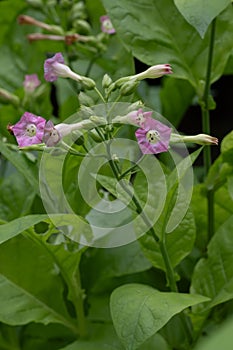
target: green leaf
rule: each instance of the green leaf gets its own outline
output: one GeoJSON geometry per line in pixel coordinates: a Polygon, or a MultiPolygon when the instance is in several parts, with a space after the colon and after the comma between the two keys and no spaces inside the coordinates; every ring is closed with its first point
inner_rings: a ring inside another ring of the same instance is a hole
{"type": "Polygon", "coordinates": [[[231,318],[219,326],[218,324],[218,328],[215,333],[210,334],[207,338],[198,343],[196,347],[193,349],[198,350],[218,350],[222,348],[222,349],[227,350],[232,350],[233,336],[233,319],[231,318]]]}
{"type": "MultiPolygon", "coordinates": [[[[23,344],[23,349],[26,350],[55,350],[59,349],[63,346],[65,346],[75,339],[75,337],[67,328],[60,324],[50,324],[46,326],[42,324],[36,323],[31,323],[28,325],[23,327],[23,333],[20,334],[20,343],[23,344]]],[[[19,327],[15,327],[16,331],[19,327]]],[[[12,346],[12,350],[14,349],[12,346]]]]}
{"type": "Polygon", "coordinates": [[[230,132],[230,133],[225,136],[221,143],[221,150],[222,156],[224,161],[231,163],[232,163],[233,155],[233,131],[230,132]]]}
{"type": "MultiPolygon", "coordinates": [[[[187,213],[177,228],[173,231],[166,235],[166,245],[169,256],[173,267],[177,266],[190,252],[192,250],[196,235],[195,223],[193,215],[190,209],[188,209],[187,213]]],[[[144,235],[139,241],[145,256],[149,259],[153,266],[161,269],[166,271],[163,258],[159,246],[150,235],[144,235]]],[[[156,224],[155,226],[155,233],[156,231],[156,224]]]]}
{"type": "Polygon", "coordinates": [[[18,151],[17,152],[12,150],[3,142],[2,142],[0,138],[0,151],[4,157],[10,161],[20,173],[24,175],[29,184],[32,186],[34,191],[38,194],[39,194],[39,189],[37,175],[38,170],[37,165],[33,164],[28,160],[22,152],[18,151]]]}
{"type": "Polygon", "coordinates": [[[195,92],[193,88],[188,81],[183,80],[179,79],[164,79],[164,81],[160,94],[162,106],[162,114],[176,127],[178,127],[186,111],[191,104],[194,96],[195,92]]]}
{"type": "Polygon", "coordinates": [[[16,219],[8,223],[1,225],[0,226],[0,244],[14,237],[36,224],[44,220],[48,219],[48,216],[43,214],[38,214],[40,215],[30,215],[16,219]]]}
{"type": "MultiPolygon", "coordinates": [[[[205,80],[206,72],[206,66],[209,42],[209,30],[203,41],[194,28],[186,22],[174,4],[173,0],[163,0],[162,6],[160,1],[148,0],[143,1],[118,0],[117,5],[111,0],[103,0],[104,5],[111,18],[117,33],[127,47],[137,59],[149,65],[165,63],[170,63],[173,68],[173,73],[171,77],[186,79],[194,86],[197,92],[199,92],[200,81],[205,80]]],[[[232,28],[233,24],[232,17],[232,6],[229,6],[226,10],[219,15],[216,33],[216,42],[221,42],[221,45],[215,45],[215,50],[211,78],[212,83],[222,75],[224,69],[232,50],[232,28]]]]}
{"type": "Polygon", "coordinates": [[[38,246],[30,238],[22,236],[18,236],[6,242],[0,246],[0,321],[12,325],[22,325],[31,322],[37,322],[45,324],[52,323],[61,323],[76,333],[76,327],[67,312],[63,298],[63,284],[54,266],[54,262],[47,250],[38,246]]]}
{"type": "Polygon", "coordinates": [[[200,295],[196,295],[173,293],[168,293],[160,292],[147,285],[137,284],[128,284],[118,288],[112,293],[110,303],[111,312],[115,329],[126,350],[135,350],[167,323],[171,317],[188,307],[208,300],[209,299],[200,295]]]}
{"type": "Polygon", "coordinates": [[[89,339],[83,340],[78,340],[67,346],[59,350],[75,350],[79,349],[86,350],[122,350],[124,349],[117,337],[114,329],[112,325],[110,324],[93,324],[91,328],[91,331],[89,339]]]}
{"type": "MultiPolygon", "coordinates": [[[[90,226],[86,222],[83,218],[77,215],[69,214],[50,214],[49,217],[55,227],[59,227],[63,233],[68,235],[71,239],[75,241],[79,241],[80,237],[84,234],[84,239],[88,239],[92,234],[90,226]]],[[[0,244],[19,234],[25,230],[38,223],[47,219],[49,215],[41,214],[39,215],[28,215],[28,216],[16,219],[6,224],[0,225],[0,244]]]]}
{"type": "Polygon", "coordinates": [[[231,0],[204,0],[206,1],[200,0],[188,0],[190,1],[182,0],[174,0],[174,2],[180,12],[187,21],[189,23],[196,29],[202,38],[203,38],[206,32],[208,27],[214,18],[218,16],[231,2],[231,0]]]}
{"type": "Polygon", "coordinates": [[[28,183],[24,176],[18,173],[19,172],[15,172],[4,178],[0,185],[0,196],[1,200],[0,213],[0,218],[3,220],[9,221],[18,217],[24,216],[29,213],[36,193],[32,190],[28,192],[28,183]]]}
{"type": "MultiPolygon", "coordinates": [[[[91,334],[89,339],[85,340],[78,340],[59,350],[75,350],[79,349],[84,350],[124,350],[125,348],[122,344],[117,337],[116,333],[112,325],[109,324],[101,325],[92,324],[91,329],[92,329],[91,334]]],[[[163,338],[160,334],[156,334],[137,349],[139,350],[169,350],[171,349],[163,338]]]]}
{"type": "Polygon", "coordinates": [[[119,247],[108,249],[95,249],[89,252],[89,256],[87,260],[86,259],[85,270],[90,272],[88,272],[88,283],[96,294],[105,285],[114,278],[124,276],[131,274],[138,273],[147,270],[151,268],[151,264],[147,258],[144,255],[138,242],[136,241],[129,244],[119,247]],[[95,269],[93,270],[92,266],[95,266],[95,269]]]}
{"type": "Polygon", "coordinates": [[[196,266],[193,275],[191,289],[191,293],[199,293],[207,296],[212,299],[208,304],[195,307],[196,311],[203,311],[203,309],[209,309],[216,305],[217,305],[233,298],[233,273],[232,269],[233,259],[233,239],[232,235],[233,225],[233,214],[218,230],[213,237],[208,246],[208,257],[205,259],[201,259],[196,266]]]}

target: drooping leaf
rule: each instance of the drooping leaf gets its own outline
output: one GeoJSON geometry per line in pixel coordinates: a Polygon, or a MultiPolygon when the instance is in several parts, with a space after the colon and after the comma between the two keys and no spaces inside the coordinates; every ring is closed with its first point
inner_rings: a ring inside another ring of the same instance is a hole
{"type": "Polygon", "coordinates": [[[231,2],[231,0],[208,0],[204,1],[200,0],[191,0],[187,1],[183,0],[174,0],[174,2],[180,12],[187,21],[189,23],[196,29],[202,38],[203,38],[206,32],[208,27],[214,18],[218,16],[220,12],[224,10],[231,2]]]}
{"type": "Polygon", "coordinates": [[[199,295],[160,292],[147,285],[137,284],[128,284],[115,289],[111,296],[110,307],[114,325],[119,338],[123,343],[126,350],[135,350],[167,323],[171,317],[188,307],[208,300],[209,299],[199,295]]]}
{"type": "Polygon", "coordinates": [[[233,274],[232,270],[233,258],[233,239],[232,235],[233,223],[233,216],[232,216],[224,223],[223,223],[213,237],[208,246],[208,253],[207,258],[204,258],[199,261],[194,270],[192,281],[191,290],[192,293],[199,293],[207,296],[212,299],[212,300],[205,305],[200,305],[195,308],[198,311],[205,309],[209,309],[214,306],[229,300],[233,298],[233,274]]]}

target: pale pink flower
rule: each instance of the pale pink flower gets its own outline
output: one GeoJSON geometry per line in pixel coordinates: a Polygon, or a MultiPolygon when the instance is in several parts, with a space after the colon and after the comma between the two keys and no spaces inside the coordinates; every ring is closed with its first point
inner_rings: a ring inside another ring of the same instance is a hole
{"type": "Polygon", "coordinates": [[[33,144],[38,144],[42,142],[46,120],[44,118],[40,117],[28,112],[25,112],[21,118],[19,122],[14,125],[9,127],[8,129],[13,132],[16,138],[19,147],[23,147],[32,145],[33,144]]]}
{"type": "Polygon", "coordinates": [[[145,122],[144,127],[137,130],[136,130],[135,134],[138,141],[139,146],[143,154],[155,154],[168,151],[169,145],[169,144],[171,132],[171,128],[170,128],[164,124],[152,118],[148,117],[145,122]]]}
{"type": "Polygon", "coordinates": [[[140,80],[147,79],[153,79],[158,78],[164,75],[171,74],[172,74],[172,69],[170,65],[171,64],[158,64],[160,65],[155,65],[150,67],[145,71],[135,75],[130,78],[133,79],[140,80]]]}
{"type": "Polygon", "coordinates": [[[150,118],[153,112],[152,111],[148,111],[144,112],[143,111],[141,107],[140,109],[129,112],[127,115],[123,116],[119,116],[115,117],[112,121],[115,123],[120,123],[131,124],[142,127],[143,128],[145,124],[147,119],[150,118]]]}
{"type": "Polygon", "coordinates": [[[215,137],[205,134],[191,135],[187,135],[171,134],[171,138],[170,142],[173,143],[185,142],[186,143],[195,143],[201,145],[218,145],[218,139],[215,137]]]}
{"type": "Polygon", "coordinates": [[[109,17],[110,16],[105,15],[100,17],[101,27],[102,32],[104,32],[110,34],[114,34],[116,32],[109,17]]]}
{"type": "Polygon", "coordinates": [[[47,145],[45,146],[51,147],[55,146],[61,139],[61,136],[59,132],[55,127],[52,121],[49,120],[46,124],[44,129],[43,142],[47,145]]]}
{"type": "Polygon", "coordinates": [[[30,75],[25,75],[25,78],[23,83],[25,92],[32,93],[36,88],[37,87],[39,86],[41,82],[40,81],[38,78],[37,74],[32,74],[30,75]]]}
{"type": "Polygon", "coordinates": [[[45,60],[44,67],[44,76],[47,81],[51,82],[55,81],[59,77],[66,78],[70,78],[80,82],[83,80],[81,76],[73,72],[68,66],[64,64],[64,59],[61,53],[57,53],[52,57],[50,58],[45,60]]]}

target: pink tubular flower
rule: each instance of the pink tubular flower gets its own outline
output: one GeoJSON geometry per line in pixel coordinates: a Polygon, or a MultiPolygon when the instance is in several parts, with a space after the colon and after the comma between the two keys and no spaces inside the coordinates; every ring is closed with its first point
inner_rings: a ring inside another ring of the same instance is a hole
{"type": "Polygon", "coordinates": [[[137,80],[150,79],[158,78],[164,75],[168,74],[172,74],[172,69],[170,65],[171,64],[158,64],[160,65],[155,65],[150,67],[145,71],[131,77],[132,78],[137,80]]]}
{"type": "Polygon", "coordinates": [[[110,34],[114,34],[116,32],[109,17],[110,16],[105,15],[100,17],[101,27],[102,32],[104,32],[110,34]]]}
{"type": "Polygon", "coordinates": [[[143,111],[141,107],[140,109],[129,112],[127,115],[123,116],[119,116],[115,117],[112,121],[115,123],[119,123],[132,124],[144,128],[144,126],[148,118],[150,118],[153,112],[152,111],[148,111],[144,112],[143,111]]]}
{"type": "Polygon", "coordinates": [[[32,93],[36,88],[37,87],[39,86],[41,82],[40,81],[38,78],[37,74],[33,74],[29,75],[25,75],[25,77],[24,84],[23,82],[25,92],[32,93]]]}
{"type": "Polygon", "coordinates": [[[15,136],[18,143],[19,147],[23,147],[32,145],[33,144],[38,144],[42,142],[42,140],[44,132],[44,128],[46,121],[44,118],[40,117],[28,112],[25,112],[21,118],[19,122],[14,125],[9,127],[9,130],[13,132],[15,136]]]}
{"type": "Polygon", "coordinates": [[[61,139],[61,136],[59,132],[54,126],[53,122],[49,120],[46,124],[44,130],[43,142],[45,143],[47,147],[52,147],[56,145],[61,139]]]}
{"type": "Polygon", "coordinates": [[[58,77],[69,78],[73,79],[77,81],[81,81],[83,80],[81,76],[73,72],[68,66],[64,64],[64,59],[61,53],[56,53],[54,56],[46,60],[45,59],[44,68],[44,76],[47,81],[51,82],[56,81],[58,77]]]}
{"type": "Polygon", "coordinates": [[[155,154],[163,152],[165,152],[168,150],[171,132],[171,128],[170,128],[162,123],[152,118],[148,117],[144,126],[144,128],[138,129],[135,133],[140,148],[143,154],[155,154]]]}

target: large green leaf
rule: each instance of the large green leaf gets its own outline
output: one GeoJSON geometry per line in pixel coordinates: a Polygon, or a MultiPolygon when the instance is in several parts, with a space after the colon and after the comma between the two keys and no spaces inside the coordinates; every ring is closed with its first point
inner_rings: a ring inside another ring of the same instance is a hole
{"type": "MultiPolygon", "coordinates": [[[[139,0],[133,2],[129,0],[120,0],[116,3],[111,0],[103,0],[103,3],[113,22],[118,34],[128,48],[136,58],[149,65],[165,63],[170,63],[173,67],[173,76],[178,78],[187,79],[196,89],[200,94],[200,81],[205,79],[206,74],[207,50],[209,43],[209,30],[203,41],[192,26],[187,23],[174,4],[173,0],[164,0],[162,4],[157,0],[147,0],[143,1],[139,0]]],[[[215,45],[215,53],[213,63],[211,79],[212,82],[222,75],[224,69],[231,52],[233,39],[231,34],[233,25],[232,16],[232,8],[230,5],[218,18],[216,37],[216,43],[221,41],[221,45],[215,45]]]]}
{"type": "MultiPolygon", "coordinates": [[[[196,235],[195,223],[193,215],[190,208],[181,222],[177,228],[173,231],[166,235],[166,244],[168,253],[173,267],[177,266],[190,252],[192,250],[196,235]]],[[[140,239],[140,243],[142,247],[142,250],[147,258],[149,259],[152,265],[165,271],[166,270],[161,252],[159,246],[150,235],[145,235],[140,239]]],[[[156,225],[155,230],[156,232],[156,225]]]]}
{"type": "Polygon", "coordinates": [[[233,238],[232,234],[233,226],[233,216],[231,216],[218,230],[213,237],[208,246],[207,258],[204,258],[199,261],[195,268],[192,280],[191,291],[193,293],[199,293],[207,296],[212,299],[208,304],[197,306],[197,310],[209,309],[216,305],[217,305],[233,298],[233,273],[232,269],[233,259],[233,238]]]}
{"type": "Polygon", "coordinates": [[[231,0],[190,0],[188,1],[184,0],[173,0],[178,9],[186,20],[197,30],[202,38],[203,38],[209,25],[215,17],[217,17],[221,11],[223,11],[231,2],[231,0]]]}
{"type": "Polygon", "coordinates": [[[208,300],[209,299],[200,295],[196,295],[173,293],[168,293],[160,292],[147,285],[137,284],[128,284],[117,288],[112,294],[110,304],[113,321],[117,334],[123,343],[126,350],[135,350],[168,322],[171,317],[188,307],[208,300]]]}
{"type": "Polygon", "coordinates": [[[2,322],[13,325],[22,325],[33,321],[45,324],[52,323],[60,323],[76,332],[76,327],[67,312],[63,298],[63,284],[58,274],[54,268],[54,262],[50,255],[47,251],[36,244],[30,239],[23,236],[18,236],[6,242],[0,246],[0,318],[2,322]]]}

